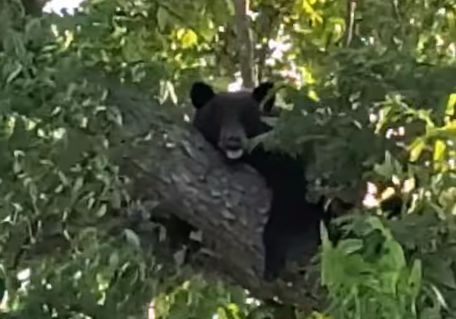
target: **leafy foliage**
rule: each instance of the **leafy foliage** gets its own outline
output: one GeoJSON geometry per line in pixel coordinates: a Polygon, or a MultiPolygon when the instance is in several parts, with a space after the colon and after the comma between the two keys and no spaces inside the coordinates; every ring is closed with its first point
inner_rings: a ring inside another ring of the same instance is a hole
{"type": "Polygon", "coordinates": [[[378,218],[373,217],[358,221],[355,221],[352,225],[356,238],[346,239],[338,243],[337,247],[333,247],[326,236],[323,243],[322,270],[322,283],[328,287],[334,301],[335,317],[340,318],[348,317],[353,318],[373,317],[378,318],[413,318],[416,314],[415,301],[418,295],[421,283],[421,263],[416,259],[412,265],[407,265],[404,253],[399,243],[395,241],[392,235],[382,224],[378,218]],[[336,263],[340,266],[336,269],[332,266],[336,263]]]}

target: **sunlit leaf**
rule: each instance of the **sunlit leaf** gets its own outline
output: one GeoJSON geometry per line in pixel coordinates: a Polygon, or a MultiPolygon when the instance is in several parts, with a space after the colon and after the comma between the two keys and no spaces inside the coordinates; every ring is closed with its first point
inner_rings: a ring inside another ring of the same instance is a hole
{"type": "Polygon", "coordinates": [[[456,93],[454,93],[449,95],[448,100],[445,111],[445,114],[448,116],[453,116],[455,115],[456,105],[456,93]]]}
{"type": "Polygon", "coordinates": [[[445,152],[446,146],[446,145],[443,141],[439,140],[438,140],[434,143],[434,147],[433,160],[435,161],[439,161],[443,160],[445,152]]]}
{"type": "Polygon", "coordinates": [[[196,44],[198,39],[196,34],[193,30],[187,29],[181,29],[177,31],[177,35],[180,40],[183,47],[183,48],[187,48],[191,47],[196,44]]]}
{"type": "Polygon", "coordinates": [[[426,142],[424,138],[418,138],[409,146],[409,150],[410,156],[409,154],[410,161],[414,162],[415,161],[418,159],[425,148],[426,146],[426,142]]]}

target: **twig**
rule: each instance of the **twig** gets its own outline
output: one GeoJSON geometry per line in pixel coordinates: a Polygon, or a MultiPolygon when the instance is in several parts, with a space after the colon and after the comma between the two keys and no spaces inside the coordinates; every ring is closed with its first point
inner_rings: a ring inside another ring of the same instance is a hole
{"type": "Polygon", "coordinates": [[[357,0],[347,0],[347,9],[345,22],[347,29],[346,28],[345,39],[345,47],[349,47],[353,38],[355,23],[355,13],[357,5],[357,0]]]}

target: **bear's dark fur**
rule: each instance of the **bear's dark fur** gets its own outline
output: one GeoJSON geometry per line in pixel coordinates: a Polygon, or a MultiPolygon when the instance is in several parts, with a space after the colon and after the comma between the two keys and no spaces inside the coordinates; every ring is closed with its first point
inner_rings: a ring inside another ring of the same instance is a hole
{"type": "MultiPolygon", "coordinates": [[[[228,161],[242,161],[254,167],[265,179],[272,192],[272,200],[268,219],[263,232],[263,241],[265,252],[264,278],[268,280],[276,279],[291,254],[299,254],[303,257],[309,258],[314,255],[318,248],[320,236],[320,221],[325,220],[325,214],[322,205],[312,203],[306,200],[306,191],[307,185],[305,177],[304,164],[299,160],[285,154],[267,151],[263,149],[261,145],[254,148],[251,152],[247,153],[245,147],[247,140],[272,129],[261,121],[260,104],[273,86],[271,82],[263,83],[250,92],[241,91],[233,92],[215,93],[212,87],[202,82],[195,82],[192,87],[190,94],[192,102],[196,110],[193,121],[194,126],[200,131],[207,140],[223,154],[228,161]]],[[[271,109],[274,102],[274,96],[264,104],[264,109],[271,109]]]]}

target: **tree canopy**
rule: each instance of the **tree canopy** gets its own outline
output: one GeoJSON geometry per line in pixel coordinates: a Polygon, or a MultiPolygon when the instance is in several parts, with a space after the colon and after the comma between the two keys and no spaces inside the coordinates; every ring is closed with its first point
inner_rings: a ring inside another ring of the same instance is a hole
{"type": "Polygon", "coordinates": [[[5,0],[0,3],[0,309],[3,318],[146,318],[149,307],[157,318],[454,318],[456,313],[456,6],[455,0],[192,0],[86,0],[74,14],[42,12],[47,0],[5,0]],[[191,85],[196,80],[206,80],[222,91],[240,82],[246,89],[263,80],[274,80],[278,97],[275,110],[265,118],[275,129],[252,143],[304,158],[310,200],[324,199],[340,216],[331,223],[341,235],[334,243],[323,230],[321,250],[310,265],[297,265],[282,279],[270,284],[261,280],[262,250],[260,238],[270,196],[261,178],[249,167],[228,168],[216,153],[189,124],[192,113],[187,96],[191,85]],[[392,195],[402,198],[400,212],[392,216],[378,207],[381,201],[392,195]],[[354,205],[349,211],[336,209],[341,201],[354,205]]]}

